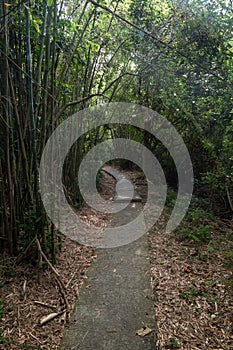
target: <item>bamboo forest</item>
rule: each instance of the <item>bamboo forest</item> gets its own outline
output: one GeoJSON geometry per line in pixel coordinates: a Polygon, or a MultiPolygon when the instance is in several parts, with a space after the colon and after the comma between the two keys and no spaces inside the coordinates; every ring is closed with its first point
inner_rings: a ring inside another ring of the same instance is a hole
{"type": "Polygon", "coordinates": [[[0,349],[121,350],[161,350],[172,349],[233,350],[233,321],[233,104],[233,0],[10,0],[6,2],[0,0],[0,265],[0,349]],[[96,193],[88,181],[92,179],[92,166],[97,163],[97,158],[102,160],[95,178],[96,193]],[[61,195],[72,214],[61,215],[63,205],[56,200],[61,195]],[[98,198],[93,207],[89,202],[95,194],[98,198]],[[94,241],[90,243],[91,232],[97,232],[94,241]],[[70,123],[71,131],[63,129],[70,123]],[[97,200],[105,202],[101,208],[97,200]],[[60,177],[63,184],[56,185],[60,177]],[[155,167],[160,175],[155,177],[155,167]],[[81,128],[80,137],[75,136],[81,128]]]}

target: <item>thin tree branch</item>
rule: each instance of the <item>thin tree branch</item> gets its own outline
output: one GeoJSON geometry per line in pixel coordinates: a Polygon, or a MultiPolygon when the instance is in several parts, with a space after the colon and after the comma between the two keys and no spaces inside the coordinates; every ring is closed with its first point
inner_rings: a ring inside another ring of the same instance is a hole
{"type": "Polygon", "coordinates": [[[101,93],[96,93],[86,96],[83,98],[78,100],[72,101],[64,105],[58,113],[57,112],[56,122],[59,118],[64,112],[68,107],[80,104],[94,97],[102,96],[117,82],[125,76],[128,75],[133,76],[137,76],[137,74],[128,72],[122,74],[111,82],[101,93]]]}
{"type": "Polygon", "coordinates": [[[203,66],[199,63],[189,57],[169,44],[158,38],[152,33],[147,31],[147,30],[140,28],[139,26],[124,18],[106,6],[98,3],[97,2],[93,0],[89,0],[90,4],[91,3],[97,7],[101,8],[112,15],[119,19],[123,22],[127,24],[132,27],[138,31],[143,33],[157,42],[163,46],[173,51],[178,55],[186,59],[190,62],[197,65],[198,67],[219,79],[224,81],[226,79],[203,66]]]}
{"type": "Polygon", "coordinates": [[[226,185],[226,189],[228,201],[231,209],[233,212],[233,202],[232,202],[229,190],[227,183],[226,185]]]}
{"type": "Polygon", "coordinates": [[[92,94],[78,100],[73,101],[69,102],[63,106],[59,112],[57,114],[55,121],[55,123],[68,107],[74,106],[84,102],[94,97],[103,96],[102,93],[95,93],[97,94],[92,94]]]}

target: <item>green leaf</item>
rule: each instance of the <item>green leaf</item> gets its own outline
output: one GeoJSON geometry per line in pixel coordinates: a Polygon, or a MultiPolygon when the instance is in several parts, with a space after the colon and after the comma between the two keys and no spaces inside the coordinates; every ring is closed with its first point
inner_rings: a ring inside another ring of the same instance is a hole
{"type": "Polygon", "coordinates": [[[51,7],[53,3],[53,0],[48,0],[48,4],[47,2],[48,7],[51,7]]]}

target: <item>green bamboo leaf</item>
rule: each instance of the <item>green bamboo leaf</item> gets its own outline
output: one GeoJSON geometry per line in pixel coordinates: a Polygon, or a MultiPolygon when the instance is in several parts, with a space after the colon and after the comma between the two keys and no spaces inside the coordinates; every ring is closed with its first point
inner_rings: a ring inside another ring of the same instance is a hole
{"type": "Polygon", "coordinates": [[[47,2],[48,7],[51,7],[53,3],[53,0],[48,0],[48,4],[47,2]]]}

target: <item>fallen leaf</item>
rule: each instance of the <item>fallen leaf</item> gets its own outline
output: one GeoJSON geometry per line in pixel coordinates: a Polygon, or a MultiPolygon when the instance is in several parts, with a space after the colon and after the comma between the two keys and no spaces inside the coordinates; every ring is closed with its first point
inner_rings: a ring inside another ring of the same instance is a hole
{"type": "Polygon", "coordinates": [[[25,337],[21,337],[19,340],[19,344],[24,344],[26,340],[26,338],[25,337]]]}
{"type": "Polygon", "coordinates": [[[144,327],[140,329],[136,332],[136,335],[138,335],[142,337],[143,337],[151,333],[152,331],[153,330],[148,327],[144,327]]]}

